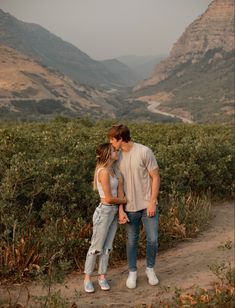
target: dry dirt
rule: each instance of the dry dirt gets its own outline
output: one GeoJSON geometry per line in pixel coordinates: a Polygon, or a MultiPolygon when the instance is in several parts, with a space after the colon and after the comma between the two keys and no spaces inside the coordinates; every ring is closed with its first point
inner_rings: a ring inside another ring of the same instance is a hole
{"type": "MultiPolygon", "coordinates": [[[[145,307],[149,304],[155,304],[165,298],[171,298],[177,288],[184,289],[186,293],[193,291],[195,287],[208,288],[218,278],[210,271],[209,266],[214,264],[231,263],[234,267],[234,201],[220,205],[213,206],[212,213],[213,217],[207,229],[196,238],[190,239],[180,243],[175,247],[166,251],[159,253],[155,270],[160,280],[160,284],[156,286],[152,286],[148,285],[145,273],[145,260],[138,260],[138,277],[136,289],[130,290],[125,287],[125,282],[127,275],[127,267],[125,263],[117,268],[109,270],[108,280],[111,286],[111,291],[102,291],[98,288],[97,281],[97,276],[93,277],[96,292],[92,294],[86,294],[83,290],[83,275],[79,273],[75,272],[68,276],[64,284],[52,286],[52,292],[60,290],[62,296],[72,303],[76,303],[78,307],[135,307],[139,306],[145,307]]],[[[46,295],[48,291],[35,283],[26,285],[31,295],[28,307],[38,307],[33,301],[33,296],[39,296],[46,295]]],[[[10,289],[12,299],[15,299],[19,296],[18,302],[23,304],[27,303],[27,293],[25,288],[19,285],[13,285],[10,289]]],[[[0,286],[0,298],[9,297],[7,290],[0,286]]]]}

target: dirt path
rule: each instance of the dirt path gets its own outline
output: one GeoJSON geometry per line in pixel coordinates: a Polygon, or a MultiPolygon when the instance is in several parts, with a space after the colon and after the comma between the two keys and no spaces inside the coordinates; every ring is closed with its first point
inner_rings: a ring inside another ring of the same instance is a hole
{"type": "Polygon", "coordinates": [[[174,118],[178,118],[182,120],[184,123],[188,123],[192,124],[193,122],[193,121],[185,117],[184,117],[177,115],[176,115],[162,111],[159,108],[158,110],[158,106],[161,104],[158,102],[154,101],[150,100],[152,101],[148,101],[148,105],[149,104],[147,108],[149,111],[160,114],[174,118]]]}
{"type": "MultiPolygon", "coordinates": [[[[139,260],[138,265],[138,275],[137,288],[131,291],[125,287],[125,282],[127,275],[127,268],[125,264],[116,269],[109,270],[109,281],[112,289],[108,292],[100,291],[97,284],[97,277],[94,277],[96,292],[92,294],[86,294],[83,290],[83,275],[74,272],[68,277],[66,282],[62,285],[53,286],[53,292],[60,290],[61,294],[68,299],[71,303],[75,302],[80,307],[135,307],[142,304],[151,304],[159,302],[163,298],[170,297],[174,294],[175,288],[185,289],[189,292],[197,286],[208,288],[216,279],[215,275],[210,271],[209,266],[213,264],[231,263],[234,267],[234,202],[226,203],[225,204],[213,207],[212,212],[213,218],[208,228],[196,238],[188,240],[179,244],[175,248],[159,253],[155,269],[160,281],[159,286],[149,286],[146,279],[145,272],[145,260],[139,260]]],[[[28,286],[31,295],[30,304],[35,296],[46,295],[46,290],[34,284],[28,286]]],[[[19,292],[20,286],[15,285],[11,289],[11,294],[15,297],[19,292]]],[[[23,289],[19,299],[23,305],[26,301],[26,293],[23,289]]],[[[6,290],[0,289],[0,297],[6,295],[6,290]]],[[[31,307],[37,307],[33,303],[31,307]]]]}

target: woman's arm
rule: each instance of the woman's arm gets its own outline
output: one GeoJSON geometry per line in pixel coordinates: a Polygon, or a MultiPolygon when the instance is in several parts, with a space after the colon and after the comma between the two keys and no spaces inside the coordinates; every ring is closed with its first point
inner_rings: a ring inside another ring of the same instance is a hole
{"type": "MultiPolygon", "coordinates": [[[[126,213],[125,214],[124,208],[124,204],[120,204],[119,207],[119,223],[122,224],[126,224],[124,223],[129,222],[129,220],[126,213]]],[[[124,197],[123,180],[122,176],[120,175],[119,179],[118,190],[118,197],[122,198],[123,197],[124,197]]]]}
{"type": "Polygon", "coordinates": [[[110,183],[109,172],[105,169],[101,169],[98,175],[98,178],[101,184],[105,197],[100,199],[103,202],[113,204],[125,204],[126,202],[126,198],[125,200],[124,193],[122,196],[118,197],[113,197],[111,192],[110,183]]]}

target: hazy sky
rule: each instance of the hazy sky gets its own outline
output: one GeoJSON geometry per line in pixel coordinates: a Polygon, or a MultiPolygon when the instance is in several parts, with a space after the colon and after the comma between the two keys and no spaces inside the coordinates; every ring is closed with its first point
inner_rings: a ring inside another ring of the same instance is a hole
{"type": "Polygon", "coordinates": [[[207,9],[208,5],[213,0],[0,0],[0,8],[21,20],[39,24],[63,39],[75,45],[94,59],[107,59],[129,54],[142,55],[155,55],[168,54],[173,44],[179,37],[188,25],[193,21],[207,9]]]}

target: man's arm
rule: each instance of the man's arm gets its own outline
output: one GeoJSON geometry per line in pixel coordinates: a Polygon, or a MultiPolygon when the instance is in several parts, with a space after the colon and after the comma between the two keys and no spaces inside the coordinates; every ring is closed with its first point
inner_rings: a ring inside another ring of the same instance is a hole
{"type": "Polygon", "coordinates": [[[158,201],[158,197],[160,186],[160,180],[159,169],[157,168],[149,172],[149,174],[151,178],[151,197],[149,203],[147,207],[147,216],[154,216],[156,213],[156,205],[158,201]]]}

